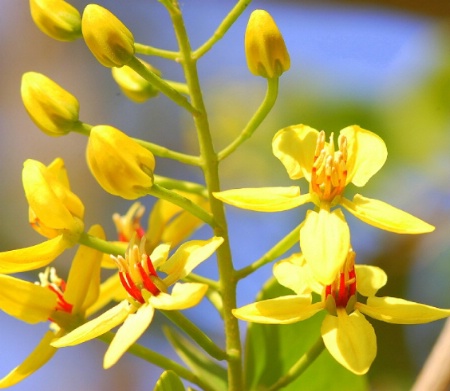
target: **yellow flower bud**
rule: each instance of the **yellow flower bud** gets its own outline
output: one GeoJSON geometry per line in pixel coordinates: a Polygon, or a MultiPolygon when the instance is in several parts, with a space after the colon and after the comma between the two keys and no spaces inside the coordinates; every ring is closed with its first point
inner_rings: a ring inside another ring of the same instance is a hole
{"type": "Polygon", "coordinates": [[[251,15],[247,27],[245,37],[245,49],[248,67],[254,75],[270,78],[278,77],[290,68],[290,58],[286,48],[284,40],[278,28],[269,13],[263,10],[254,10],[251,15]]]}
{"type": "Polygon", "coordinates": [[[149,189],[153,186],[153,173],[155,166],[155,160],[153,154],[124,133],[114,127],[105,125],[100,125],[92,128],[87,148],[87,161],[90,169],[93,175],[104,190],[112,194],[128,199],[136,199],[144,195],[148,194],[149,189]]]}
{"type": "Polygon", "coordinates": [[[34,72],[27,72],[22,76],[21,89],[21,94],[24,105],[33,122],[45,133],[51,136],[59,136],[67,134],[72,130],[81,125],[79,118],[79,103],[76,98],[53,81],[42,74],[34,72]]]}
{"type": "Polygon", "coordinates": [[[121,67],[129,62],[134,55],[135,51],[133,34],[118,18],[105,8],[95,4],[88,4],[84,10],[82,18],[82,31],[86,44],[99,62],[106,67],[121,67]]]}
{"type": "Polygon", "coordinates": [[[31,15],[33,20],[40,30],[49,36],[57,40],[64,41],[73,41],[80,37],[81,37],[81,16],[78,10],[64,0],[30,0],[30,5],[31,15]]]}
{"type": "MultiPolygon", "coordinates": [[[[156,96],[159,92],[153,85],[143,78],[131,68],[125,65],[121,68],[112,67],[112,76],[119,86],[122,92],[131,100],[137,103],[143,103],[148,99],[156,96]]],[[[160,77],[161,72],[149,64],[141,60],[142,64],[160,77]]]]}

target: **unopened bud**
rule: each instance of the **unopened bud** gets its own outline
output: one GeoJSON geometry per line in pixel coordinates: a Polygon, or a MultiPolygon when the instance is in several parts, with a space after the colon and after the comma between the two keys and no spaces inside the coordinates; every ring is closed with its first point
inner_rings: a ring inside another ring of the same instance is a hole
{"type": "Polygon", "coordinates": [[[52,80],[42,74],[34,72],[27,72],[22,76],[21,91],[22,100],[27,111],[34,123],[45,133],[51,136],[60,136],[68,133],[80,125],[79,116],[79,102],[74,96],[65,90],[52,80]]]}
{"type": "MultiPolygon", "coordinates": [[[[158,92],[159,92],[153,85],[143,78],[130,67],[126,65],[120,68],[112,67],[112,76],[119,86],[122,92],[131,100],[137,103],[142,103],[151,98],[157,96],[158,92]]],[[[153,67],[149,64],[141,60],[144,66],[154,73],[160,76],[160,71],[153,67]]]]}
{"type": "Polygon", "coordinates": [[[254,10],[251,15],[247,27],[245,37],[245,49],[248,67],[254,75],[270,78],[278,77],[290,68],[290,58],[286,48],[284,40],[278,28],[269,13],[263,10],[254,10]]]}
{"type": "Polygon", "coordinates": [[[31,15],[33,20],[40,30],[49,36],[57,40],[64,41],[73,41],[81,37],[81,16],[78,10],[64,0],[30,0],[30,5],[31,15]]]}
{"type": "Polygon", "coordinates": [[[82,18],[82,32],[86,43],[90,50],[99,62],[106,67],[121,67],[129,62],[134,55],[135,51],[133,34],[116,16],[106,9],[96,4],[88,4],[84,10],[82,18]]]}
{"type": "Polygon", "coordinates": [[[87,161],[90,169],[93,175],[103,189],[111,194],[119,196],[127,199],[136,199],[147,194],[150,189],[153,185],[153,173],[155,166],[155,160],[153,154],[124,133],[114,127],[105,125],[101,125],[92,127],[87,148],[87,161]]]}

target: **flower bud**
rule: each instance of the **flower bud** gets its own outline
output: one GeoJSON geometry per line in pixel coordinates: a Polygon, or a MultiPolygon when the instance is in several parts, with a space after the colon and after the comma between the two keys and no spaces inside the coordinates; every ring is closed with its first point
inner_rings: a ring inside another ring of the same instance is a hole
{"type": "Polygon", "coordinates": [[[45,133],[51,136],[61,136],[66,134],[81,124],[79,120],[79,103],[76,98],[53,81],[42,74],[34,72],[27,72],[22,76],[21,91],[22,100],[27,111],[34,123],[45,133]]]}
{"type": "Polygon", "coordinates": [[[106,67],[121,67],[129,62],[134,55],[135,51],[133,34],[118,18],[105,8],[95,4],[88,4],[84,10],[82,20],[82,31],[86,44],[99,62],[106,67]]]}
{"type": "Polygon", "coordinates": [[[87,148],[87,161],[90,169],[93,175],[104,190],[112,194],[128,199],[136,199],[144,195],[148,194],[149,189],[153,186],[153,173],[155,166],[155,160],[153,154],[124,133],[113,127],[105,125],[101,125],[92,127],[87,148]]]}
{"type": "MultiPolygon", "coordinates": [[[[112,67],[112,76],[119,86],[122,92],[131,100],[137,103],[143,103],[148,99],[157,96],[158,92],[159,92],[153,85],[143,78],[130,67],[126,65],[120,68],[112,67]]],[[[160,71],[153,67],[149,64],[141,60],[142,64],[151,71],[159,76],[161,75],[160,71]]]]}
{"type": "Polygon", "coordinates": [[[278,77],[290,68],[290,58],[286,48],[284,40],[274,21],[268,12],[261,10],[254,10],[251,15],[247,27],[245,37],[245,49],[248,67],[251,72],[255,75],[270,78],[278,77]]]}
{"type": "Polygon", "coordinates": [[[81,37],[81,16],[78,10],[64,0],[30,0],[30,5],[31,15],[33,20],[40,30],[52,38],[62,41],[73,41],[80,37],[81,37]]]}

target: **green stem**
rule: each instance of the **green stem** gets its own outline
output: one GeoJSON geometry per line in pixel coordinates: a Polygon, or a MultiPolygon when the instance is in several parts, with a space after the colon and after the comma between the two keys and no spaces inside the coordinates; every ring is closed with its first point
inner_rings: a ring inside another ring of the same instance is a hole
{"type": "Polygon", "coordinates": [[[200,195],[206,198],[208,195],[206,188],[202,185],[197,183],[165,177],[157,175],[154,175],[154,183],[155,183],[167,189],[184,191],[189,193],[196,194],[200,195]]]}
{"type": "Polygon", "coordinates": [[[237,138],[231,143],[221,151],[220,151],[218,155],[220,161],[228,156],[234,151],[245,141],[252,136],[254,132],[259,126],[267,116],[273,107],[278,95],[278,78],[268,78],[267,81],[267,88],[265,97],[263,101],[258,109],[237,138]]]}
{"type": "Polygon", "coordinates": [[[169,80],[165,80],[167,83],[169,85],[178,92],[184,95],[189,95],[189,90],[186,84],[187,83],[178,82],[169,80]]]}
{"type": "Polygon", "coordinates": [[[218,282],[213,280],[196,274],[191,272],[184,279],[187,281],[200,283],[208,285],[208,287],[212,289],[217,291],[219,289],[219,285],[218,282]]]}
{"type": "Polygon", "coordinates": [[[213,227],[217,225],[213,216],[205,210],[195,204],[190,200],[172,191],[166,189],[156,184],[154,184],[148,193],[148,194],[156,197],[162,199],[166,200],[174,204],[179,206],[193,215],[197,217],[201,220],[213,227]]]}
{"type": "Polygon", "coordinates": [[[171,51],[153,47],[147,45],[136,43],[134,44],[136,52],[136,53],[146,55],[152,56],[156,56],[167,59],[175,61],[178,57],[179,59],[179,54],[180,53],[171,51]]]}
{"type": "MultiPolygon", "coordinates": [[[[186,368],[160,354],[142,346],[136,343],[135,343],[128,348],[128,353],[132,354],[146,361],[156,365],[164,369],[174,371],[179,376],[199,386],[204,390],[210,391],[214,391],[209,385],[205,383],[198,377],[186,368]]],[[[115,335],[113,332],[108,332],[96,338],[108,344],[112,341],[115,335]]]]}
{"type": "Polygon", "coordinates": [[[224,243],[216,251],[218,267],[220,290],[223,301],[223,313],[225,333],[226,352],[228,357],[228,377],[229,391],[243,391],[242,360],[242,352],[238,320],[232,314],[232,309],[236,308],[236,292],[237,282],[234,278],[234,271],[224,208],[222,202],[212,197],[212,193],[220,190],[220,184],[218,170],[218,158],[213,146],[207,115],[197,71],[196,59],[192,57],[192,52],[181,12],[175,0],[172,8],[167,8],[171,17],[181,54],[180,62],[183,67],[185,78],[190,90],[192,103],[199,113],[193,117],[198,137],[202,165],[205,181],[209,194],[211,211],[215,219],[214,234],[224,239],[224,243]]]}
{"type": "Polygon", "coordinates": [[[244,11],[251,2],[253,0],[240,0],[233,8],[223,20],[214,33],[204,44],[192,53],[193,58],[197,59],[201,57],[208,51],[212,48],[215,43],[221,39],[238,18],[244,11]]]}
{"type": "Polygon", "coordinates": [[[224,360],[226,357],[226,353],[219,347],[201,330],[192,322],[187,318],[179,311],[169,311],[161,310],[159,311],[188,335],[201,347],[211,356],[218,360],[224,360]]]}
{"type": "Polygon", "coordinates": [[[79,239],[80,244],[88,247],[93,248],[104,253],[114,255],[125,255],[125,247],[107,241],[96,237],[89,234],[83,231],[79,239]]]}
{"type": "Polygon", "coordinates": [[[165,81],[155,73],[143,65],[143,63],[136,57],[134,57],[126,64],[130,67],[142,77],[150,83],[157,89],[162,93],[172,100],[177,104],[190,112],[194,115],[199,115],[198,111],[192,106],[186,98],[173,88],[165,81]]]}
{"type": "Polygon", "coordinates": [[[295,380],[307,369],[322,352],[325,348],[322,337],[320,336],[313,346],[291,367],[287,373],[283,376],[273,385],[266,391],[275,391],[281,389],[295,380]]]}
{"type": "Polygon", "coordinates": [[[270,262],[274,260],[286,252],[296,244],[299,240],[299,234],[301,225],[299,225],[287,235],[276,244],[259,259],[246,267],[236,271],[236,277],[238,280],[242,279],[246,277],[257,270],[261,267],[270,262]]]}

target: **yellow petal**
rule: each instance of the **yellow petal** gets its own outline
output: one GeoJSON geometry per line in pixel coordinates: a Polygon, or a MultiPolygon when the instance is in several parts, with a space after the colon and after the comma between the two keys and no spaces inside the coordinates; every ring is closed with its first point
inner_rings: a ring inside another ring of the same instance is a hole
{"type": "Polygon", "coordinates": [[[55,335],[52,331],[48,331],[44,336],[37,346],[32,352],[20,365],[15,368],[8,374],[0,380],[0,388],[5,388],[10,387],[18,383],[32,374],[50,360],[56,351],[57,349],[51,346],[50,342],[54,339],[55,335]]]}
{"type": "Polygon", "coordinates": [[[273,153],[282,163],[285,167],[291,179],[298,179],[305,177],[310,182],[317,140],[319,132],[317,130],[302,124],[298,124],[282,129],[276,133],[273,139],[272,144],[273,153]]]}
{"type": "Polygon", "coordinates": [[[148,304],[143,304],[134,314],[130,314],[125,320],[122,326],[118,330],[107,351],[104,357],[103,366],[106,370],[112,366],[119,360],[132,344],[136,342],[139,337],[147,330],[153,318],[154,312],[154,308],[148,304]]]}
{"type": "Polygon", "coordinates": [[[290,324],[307,319],[315,314],[324,308],[323,303],[320,302],[311,304],[311,294],[295,295],[284,296],[272,299],[265,300],[249,304],[240,308],[232,310],[233,315],[239,319],[251,322],[267,324],[290,324]]]}
{"type": "Polygon", "coordinates": [[[310,201],[310,195],[308,194],[301,196],[300,193],[300,188],[296,186],[290,187],[271,187],[235,189],[218,192],[213,193],[214,197],[226,203],[239,208],[262,212],[275,212],[288,210],[299,206],[310,201]]]}
{"type": "Polygon", "coordinates": [[[157,246],[152,252],[150,257],[152,262],[155,269],[159,269],[161,265],[165,263],[167,261],[171,247],[171,245],[166,243],[162,243],[157,246]]]}
{"type": "Polygon", "coordinates": [[[303,254],[315,277],[319,282],[325,285],[331,284],[335,279],[337,274],[343,265],[347,257],[350,246],[350,234],[348,226],[341,210],[337,209],[331,212],[321,208],[319,212],[312,211],[308,211],[305,222],[300,231],[300,244],[303,254]]]}
{"type": "Polygon", "coordinates": [[[55,294],[47,288],[33,283],[9,276],[0,274],[0,309],[10,315],[28,323],[34,323],[46,321],[51,315],[55,309],[57,298],[55,294]]]}
{"type": "Polygon", "coordinates": [[[355,311],[349,315],[342,309],[338,309],[338,316],[327,315],[322,324],[321,331],[323,340],[326,347],[333,357],[348,370],[358,375],[366,374],[376,356],[377,349],[376,340],[376,336],[373,328],[361,313],[355,311]]]}
{"type": "Polygon", "coordinates": [[[129,301],[124,300],[117,305],[107,311],[99,316],[75,329],[69,333],[53,342],[51,346],[58,347],[73,346],[85,342],[105,333],[123,322],[131,312],[129,301]]]}
{"type": "Polygon", "coordinates": [[[0,253],[0,273],[7,274],[31,270],[43,267],[50,263],[72,244],[64,238],[63,234],[54,238],[33,246],[4,252],[0,253]]]}
{"type": "Polygon", "coordinates": [[[366,223],[387,231],[403,234],[417,234],[426,233],[434,231],[435,227],[410,214],[381,201],[364,197],[356,193],[352,201],[342,198],[341,203],[348,211],[366,223]]]}
{"type": "Polygon", "coordinates": [[[387,156],[387,151],[385,143],[379,136],[374,133],[355,125],[342,129],[340,134],[346,136],[347,140],[347,149],[348,153],[347,164],[347,183],[351,182],[359,187],[364,186],[367,182],[385,163],[387,156]]]}
{"type": "Polygon", "coordinates": [[[150,304],[154,307],[163,310],[179,310],[192,307],[198,304],[204,296],[208,288],[207,284],[195,283],[176,283],[173,288],[171,294],[167,294],[162,292],[156,296],[150,296],[148,299],[150,304]]]}
{"type": "Polygon", "coordinates": [[[297,253],[284,260],[275,263],[273,269],[273,273],[280,284],[292,290],[299,295],[313,291],[321,295],[323,288],[323,286],[314,279],[313,274],[303,255],[299,253],[297,253]]]}
{"type": "Polygon", "coordinates": [[[359,310],[365,314],[379,320],[390,323],[403,324],[420,324],[430,322],[450,316],[450,309],[442,309],[397,298],[391,297],[373,297],[369,297],[366,305],[359,303],[355,304],[359,310]]]}
{"type": "MultiPolygon", "coordinates": [[[[73,305],[72,314],[77,314],[84,310],[96,300],[99,294],[100,288],[100,276],[101,262],[103,257],[103,253],[89,247],[84,246],[80,246],[72,262],[64,294],[65,300],[73,305]]],[[[90,229],[88,233],[93,236],[101,239],[105,239],[105,233],[100,225],[95,225],[90,229]]]]}
{"type": "Polygon", "coordinates": [[[168,285],[170,285],[189,274],[196,266],[211,256],[214,252],[223,242],[223,238],[218,237],[214,237],[206,241],[202,240],[189,241],[180,246],[179,247],[172,257],[159,267],[159,270],[169,275],[163,281],[168,285]]]}
{"type": "Polygon", "coordinates": [[[360,294],[366,297],[374,296],[378,290],[386,284],[387,280],[387,275],[381,268],[373,266],[363,265],[355,265],[357,280],[357,289],[360,294]]]}

